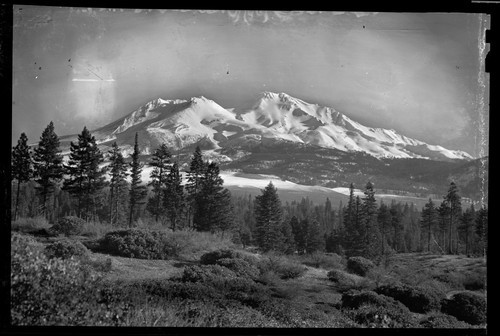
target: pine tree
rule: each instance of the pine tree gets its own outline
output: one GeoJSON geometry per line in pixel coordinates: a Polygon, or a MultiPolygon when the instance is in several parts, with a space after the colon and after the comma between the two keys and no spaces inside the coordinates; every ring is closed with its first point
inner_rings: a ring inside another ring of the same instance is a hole
{"type": "Polygon", "coordinates": [[[17,220],[18,209],[21,184],[30,180],[33,174],[31,155],[29,147],[27,143],[28,139],[25,133],[21,133],[20,138],[16,146],[12,149],[11,174],[11,178],[17,180],[17,188],[15,205],[14,216],[14,220],[17,220]]]}
{"type": "Polygon", "coordinates": [[[365,229],[362,236],[362,240],[364,244],[363,253],[364,257],[373,258],[380,255],[381,251],[380,232],[377,225],[377,206],[375,198],[375,194],[372,183],[368,182],[365,188],[364,195],[362,207],[362,222],[365,229]]]}
{"type": "Polygon", "coordinates": [[[431,253],[431,240],[432,232],[435,231],[435,228],[438,222],[438,214],[433,202],[430,197],[428,202],[427,202],[422,210],[421,217],[421,225],[423,229],[427,234],[427,251],[431,253]]]}
{"type": "Polygon", "coordinates": [[[453,253],[453,246],[452,242],[453,230],[456,226],[459,219],[461,215],[461,198],[458,193],[458,189],[455,183],[451,182],[449,187],[448,192],[444,197],[444,201],[448,211],[448,243],[449,241],[448,248],[448,253],[451,254],[453,253]]]}
{"type": "Polygon", "coordinates": [[[214,162],[206,164],[206,168],[198,186],[199,190],[194,200],[193,225],[198,231],[207,231],[214,232],[219,230],[224,232],[232,226],[233,216],[231,197],[229,191],[223,187],[223,181],[220,175],[220,171],[218,165],[214,162]]]}
{"type": "Polygon", "coordinates": [[[475,231],[478,237],[479,237],[479,241],[482,246],[483,250],[483,255],[486,255],[487,251],[487,247],[488,221],[488,209],[483,205],[477,212],[476,216],[475,225],[475,231]]]}
{"type": "Polygon", "coordinates": [[[388,206],[382,202],[381,203],[377,212],[377,220],[379,229],[381,236],[381,242],[382,254],[385,254],[386,236],[388,231],[391,225],[391,214],[388,206]]]}
{"type": "Polygon", "coordinates": [[[196,201],[199,192],[201,188],[201,181],[207,167],[206,163],[203,160],[201,149],[197,146],[194,153],[190,163],[190,167],[187,173],[187,179],[186,188],[188,201],[189,205],[188,208],[188,225],[194,226],[194,214],[196,206],[196,201]]]}
{"type": "Polygon", "coordinates": [[[64,166],[69,178],[65,180],[63,189],[69,192],[72,196],[76,196],[77,200],[77,215],[82,218],[82,210],[85,209],[84,213],[85,217],[89,218],[92,207],[95,207],[95,193],[104,187],[105,183],[105,169],[98,167],[104,160],[103,155],[97,146],[95,138],[91,134],[85,126],[82,133],[78,135],[78,143],[71,142],[70,147],[70,155],[68,164],[64,166]]]}
{"type": "Polygon", "coordinates": [[[404,228],[402,224],[402,219],[403,215],[402,213],[401,204],[394,201],[391,204],[390,212],[391,216],[391,225],[393,232],[392,239],[392,247],[395,251],[402,252],[404,249],[404,238],[403,236],[404,228]]]}
{"type": "Polygon", "coordinates": [[[299,221],[297,217],[296,216],[292,216],[289,222],[292,232],[294,238],[295,246],[299,254],[301,254],[305,253],[306,245],[306,229],[307,227],[308,226],[304,225],[303,221],[299,221]]]}
{"type": "Polygon", "coordinates": [[[344,217],[344,221],[345,235],[344,242],[347,256],[361,255],[361,250],[363,242],[362,239],[362,227],[360,223],[360,212],[361,210],[359,197],[354,197],[354,186],[351,182],[350,187],[349,199],[345,210],[344,217]]]}
{"type": "Polygon", "coordinates": [[[310,254],[319,251],[323,251],[325,247],[325,241],[323,233],[321,229],[320,225],[316,219],[311,220],[307,221],[306,242],[306,253],[310,254]]]}
{"type": "Polygon", "coordinates": [[[165,195],[164,188],[167,177],[170,170],[170,164],[171,154],[168,149],[167,145],[163,143],[157,148],[153,154],[149,165],[153,167],[153,169],[150,175],[150,181],[148,185],[153,186],[153,196],[148,201],[148,210],[154,215],[156,223],[164,213],[162,205],[163,202],[162,197],[165,195]]]}
{"type": "Polygon", "coordinates": [[[449,210],[447,206],[445,201],[442,201],[438,209],[437,208],[438,218],[438,225],[440,233],[440,238],[441,244],[440,248],[442,253],[444,253],[447,248],[446,239],[446,235],[448,224],[449,210]]]}
{"type": "Polygon", "coordinates": [[[47,202],[48,196],[54,192],[57,185],[63,176],[62,154],[60,154],[59,143],[59,139],[57,135],[54,131],[54,125],[52,120],[42,133],[38,146],[34,150],[34,157],[33,155],[35,180],[38,184],[37,189],[41,197],[42,211],[47,218],[47,202]]]}
{"type": "Polygon", "coordinates": [[[163,204],[168,218],[171,224],[171,228],[174,232],[178,228],[180,220],[182,219],[185,213],[185,199],[184,188],[182,184],[182,177],[180,173],[178,163],[174,162],[171,166],[168,174],[166,177],[164,193],[163,200],[163,204]]]}
{"type": "Polygon", "coordinates": [[[295,242],[293,233],[290,221],[286,220],[285,219],[282,223],[281,232],[283,236],[281,251],[286,254],[291,254],[295,252],[295,242]]]}
{"type": "Polygon", "coordinates": [[[127,164],[116,142],[113,142],[111,151],[109,151],[109,155],[110,164],[108,168],[110,175],[110,185],[109,208],[110,212],[109,217],[110,224],[112,225],[117,222],[125,222],[126,218],[125,217],[127,185],[126,177],[128,176],[127,169],[127,164]]]}
{"type": "Polygon", "coordinates": [[[139,154],[140,154],[138,140],[138,133],[135,134],[134,150],[132,154],[132,162],[130,163],[131,169],[130,178],[131,176],[131,184],[129,194],[129,227],[132,227],[133,220],[137,215],[138,209],[141,205],[145,203],[144,199],[146,198],[147,192],[146,186],[142,185],[141,174],[143,166],[140,161],[139,154]]]}
{"type": "Polygon", "coordinates": [[[255,197],[255,210],[256,228],[255,237],[257,245],[264,251],[273,250],[282,245],[283,237],[281,230],[281,223],[283,219],[282,214],[281,202],[277,194],[277,190],[271,182],[262,191],[261,189],[262,194],[255,197]]]}
{"type": "Polygon", "coordinates": [[[470,238],[473,233],[473,228],[475,220],[476,214],[473,203],[470,208],[466,209],[463,213],[460,219],[460,225],[457,229],[462,233],[464,239],[465,245],[465,254],[469,257],[470,238]]]}

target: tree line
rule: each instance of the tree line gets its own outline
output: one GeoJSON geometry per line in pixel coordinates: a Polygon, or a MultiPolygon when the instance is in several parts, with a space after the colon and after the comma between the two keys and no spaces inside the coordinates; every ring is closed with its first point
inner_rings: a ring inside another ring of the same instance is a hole
{"type": "Polygon", "coordinates": [[[347,202],[334,209],[328,197],[324,204],[316,205],[306,198],[282,205],[277,190],[271,182],[258,196],[233,197],[223,184],[217,163],[205,161],[199,146],[195,149],[183,180],[178,161],[174,160],[167,146],[163,144],[156,148],[147,164],[152,168],[148,184],[143,184],[141,178],[144,165],[140,157],[138,133],[135,134],[134,148],[130,158],[126,159],[115,141],[107,153],[101,152],[94,137],[85,126],[75,142],[71,142],[68,159],[64,162],[53,123],[49,123],[43,132],[37,145],[31,150],[26,136],[23,132],[12,152],[12,179],[17,190],[13,195],[13,220],[20,215],[31,217],[42,215],[52,222],[62,215],[73,215],[92,221],[105,221],[115,226],[131,226],[145,218],[168,227],[173,230],[189,228],[201,231],[231,231],[235,240],[245,245],[253,244],[265,251],[274,250],[286,253],[312,253],[316,251],[334,252],[351,256],[363,256],[372,259],[387,253],[416,252],[426,251],[453,254],[486,254],[488,211],[485,205],[476,211],[473,204],[464,210],[457,186],[451,181],[449,189],[438,207],[431,198],[421,210],[410,204],[392,201],[390,205],[376,201],[374,185],[370,182],[366,184],[362,197],[355,195],[352,182],[347,202]]]}
{"type": "Polygon", "coordinates": [[[214,162],[204,161],[199,146],[195,149],[189,168],[185,185],[179,167],[179,163],[175,161],[166,145],[162,144],[154,151],[148,164],[153,168],[147,185],[141,182],[144,165],[140,158],[138,133],[135,134],[134,148],[129,160],[125,159],[119,146],[114,141],[109,152],[104,154],[99,148],[95,138],[85,126],[76,141],[70,143],[68,161],[64,162],[61,152],[59,139],[54,130],[54,125],[51,121],[43,132],[37,146],[31,151],[27,136],[23,132],[12,152],[12,179],[17,182],[13,211],[13,219],[17,220],[20,210],[27,216],[43,216],[54,222],[60,215],[74,215],[91,221],[106,221],[113,225],[131,227],[144,215],[150,216],[156,221],[168,226],[173,230],[188,227],[202,231],[227,231],[233,223],[231,197],[230,192],[224,188],[218,165],[214,162]],[[110,163],[105,165],[105,155],[110,163]],[[24,183],[24,195],[20,194],[24,183]],[[21,209],[19,203],[24,203],[21,209]]]}
{"type": "Polygon", "coordinates": [[[286,253],[311,253],[317,251],[333,252],[349,256],[362,256],[373,260],[390,253],[424,252],[475,255],[485,255],[487,251],[487,237],[488,211],[485,205],[476,211],[473,204],[463,211],[456,184],[452,182],[439,207],[435,207],[431,198],[420,211],[412,204],[393,201],[389,204],[376,201],[374,185],[368,181],[361,197],[355,196],[353,183],[351,183],[349,196],[346,206],[340,202],[338,209],[334,209],[329,199],[323,204],[315,205],[307,198],[282,205],[275,187],[270,183],[256,199],[240,197],[235,201],[235,212],[238,223],[238,234],[243,244],[255,244],[264,250],[276,250],[286,253]]]}

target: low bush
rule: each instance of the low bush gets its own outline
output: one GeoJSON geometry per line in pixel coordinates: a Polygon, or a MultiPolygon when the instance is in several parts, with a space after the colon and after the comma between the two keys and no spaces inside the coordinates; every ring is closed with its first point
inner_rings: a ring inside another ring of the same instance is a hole
{"type": "Polygon", "coordinates": [[[68,239],[61,239],[50,244],[46,246],[45,251],[46,255],[50,258],[57,258],[68,259],[72,257],[83,259],[89,258],[89,251],[81,242],[68,239]]]}
{"type": "Polygon", "coordinates": [[[216,263],[221,266],[225,267],[231,270],[238,276],[247,278],[252,279],[257,279],[259,275],[259,269],[255,265],[251,264],[244,259],[230,258],[221,258],[223,259],[218,259],[216,263]]]}
{"type": "Polygon", "coordinates": [[[393,299],[384,295],[380,295],[373,291],[364,291],[350,290],[342,295],[341,304],[343,308],[355,309],[367,304],[374,305],[382,307],[386,307],[397,306],[401,309],[409,311],[407,307],[393,299]]]}
{"type": "Polygon", "coordinates": [[[401,303],[389,297],[378,294],[372,291],[350,291],[342,295],[341,304],[342,308],[347,310],[347,314],[356,322],[369,327],[388,327],[395,328],[411,326],[413,322],[411,313],[409,309],[401,303]]]}
{"type": "Polygon", "coordinates": [[[360,276],[365,276],[369,273],[368,272],[375,268],[375,264],[370,260],[362,257],[350,257],[347,261],[347,270],[352,273],[356,274],[360,276]]]}
{"type": "Polygon", "coordinates": [[[442,300],[445,296],[444,294],[434,289],[420,286],[411,286],[399,283],[389,284],[378,287],[374,290],[379,294],[382,294],[393,298],[401,302],[413,312],[422,313],[426,313],[435,310],[440,310],[442,300]]]}
{"type": "Polygon", "coordinates": [[[443,300],[442,312],[456,317],[458,320],[466,322],[473,325],[478,325],[486,322],[486,301],[485,297],[471,292],[461,292],[455,294],[449,299],[443,300]]]}
{"type": "Polygon", "coordinates": [[[130,286],[134,290],[144,291],[146,294],[162,298],[168,301],[171,301],[176,299],[183,300],[187,300],[189,299],[203,301],[214,301],[222,298],[223,294],[218,291],[211,285],[201,282],[184,282],[168,280],[150,279],[137,281],[130,286]]]}
{"type": "Polygon", "coordinates": [[[304,266],[297,262],[289,259],[285,256],[280,255],[272,253],[268,253],[266,256],[261,259],[258,265],[261,274],[271,271],[275,273],[282,279],[290,279],[297,278],[303,275],[307,270],[304,266]]]}
{"type": "Polygon", "coordinates": [[[364,326],[372,328],[410,328],[415,327],[416,323],[410,312],[397,306],[381,306],[370,304],[366,304],[355,310],[350,311],[346,314],[351,317],[354,321],[364,326]]]}
{"type": "Polygon", "coordinates": [[[243,254],[239,252],[234,250],[228,249],[220,249],[214,251],[208,252],[202,255],[200,259],[201,264],[208,265],[216,264],[219,259],[228,259],[243,258],[243,254]]]}
{"type": "Polygon", "coordinates": [[[348,283],[354,284],[354,282],[344,271],[337,269],[333,269],[327,273],[327,276],[330,281],[340,284],[350,284],[348,283]]]}
{"type": "Polygon", "coordinates": [[[49,228],[52,226],[49,223],[46,218],[39,216],[41,217],[29,218],[20,218],[15,221],[11,222],[11,230],[19,232],[33,234],[37,234],[43,232],[47,233],[49,228]]]}
{"type": "Polygon", "coordinates": [[[340,293],[344,293],[350,290],[370,290],[374,289],[375,285],[373,281],[369,279],[353,274],[351,274],[341,270],[335,269],[327,273],[329,280],[336,284],[336,290],[340,293]]]}
{"type": "Polygon", "coordinates": [[[117,229],[111,225],[107,223],[91,222],[86,222],[84,225],[80,235],[91,238],[96,238],[104,236],[106,233],[117,229]]]}
{"type": "Polygon", "coordinates": [[[476,290],[485,290],[486,288],[486,282],[487,280],[485,275],[477,274],[468,274],[463,281],[463,283],[464,289],[473,291],[476,290]]]}
{"type": "Polygon", "coordinates": [[[225,267],[218,265],[189,265],[184,268],[181,278],[181,281],[186,282],[202,282],[206,283],[212,281],[223,278],[226,279],[235,278],[236,276],[235,272],[225,267]]]}
{"type": "Polygon", "coordinates": [[[440,312],[436,312],[428,315],[423,318],[423,319],[419,321],[419,327],[426,328],[444,328],[448,329],[457,328],[470,328],[470,325],[462,321],[457,320],[454,316],[448,315],[440,312]]]}
{"type": "Polygon", "coordinates": [[[72,259],[48,258],[41,249],[31,245],[29,240],[12,234],[11,242],[11,320],[13,325],[118,325],[123,323],[128,309],[126,305],[109,307],[100,303],[94,298],[98,297],[99,277],[77,261],[72,259]]]}
{"type": "Polygon", "coordinates": [[[52,226],[49,230],[56,234],[63,234],[67,236],[80,235],[84,230],[86,224],[85,220],[78,217],[72,216],[65,216],[67,217],[60,218],[57,223],[52,226]]]}
{"type": "Polygon", "coordinates": [[[132,258],[147,259],[167,259],[176,253],[175,248],[169,243],[167,233],[163,231],[153,231],[137,229],[124,229],[108,232],[99,242],[99,250],[115,255],[132,258]]]}

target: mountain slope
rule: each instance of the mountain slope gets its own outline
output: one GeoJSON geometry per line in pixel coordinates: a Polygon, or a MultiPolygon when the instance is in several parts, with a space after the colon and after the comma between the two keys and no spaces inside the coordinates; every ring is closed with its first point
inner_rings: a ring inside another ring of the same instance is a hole
{"type": "MultiPolygon", "coordinates": [[[[145,155],[161,143],[166,143],[170,148],[178,150],[198,144],[208,149],[232,148],[249,149],[263,143],[289,142],[299,144],[305,144],[351,152],[363,152],[378,158],[424,158],[436,160],[471,159],[470,155],[461,151],[449,150],[440,146],[432,145],[399,134],[394,130],[367,127],[353,120],[332,108],[308,103],[283,93],[263,92],[251,108],[238,111],[226,109],[215,102],[204,97],[196,97],[189,100],[169,100],[157,99],[150,102],[122,118],[93,132],[100,144],[108,144],[115,140],[120,146],[131,146],[134,132],[138,132],[145,155]]],[[[62,140],[70,140],[70,137],[63,137],[62,140]]]]}

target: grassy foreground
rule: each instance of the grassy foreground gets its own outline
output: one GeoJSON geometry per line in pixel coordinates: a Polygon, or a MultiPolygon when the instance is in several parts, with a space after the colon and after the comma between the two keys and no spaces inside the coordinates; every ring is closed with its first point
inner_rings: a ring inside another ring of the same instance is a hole
{"type": "Polygon", "coordinates": [[[387,256],[364,274],[357,274],[346,258],[335,254],[318,254],[299,256],[286,256],[269,253],[261,254],[253,248],[243,248],[231,242],[230,237],[189,231],[167,232],[154,236],[134,236],[145,229],[112,235],[113,228],[104,229],[94,224],[82,229],[78,235],[63,235],[51,231],[49,225],[29,221],[12,223],[12,289],[11,316],[14,325],[81,325],[207,327],[294,327],[354,328],[363,327],[422,328],[486,328],[486,309],[479,298],[486,298],[486,264],[484,259],[459,256],[420,254],[399,254],[387,256]],[[141,255],[150,256],[141,244],[152,237],[162,242],[155,251],[164,257],[160,259],[143,259],[141,255]],[[408,304],[408,298],[419,305],[408,304]]]}

